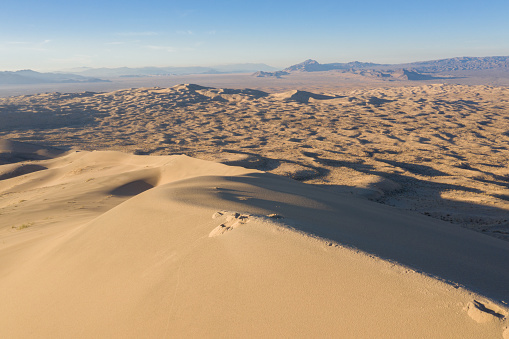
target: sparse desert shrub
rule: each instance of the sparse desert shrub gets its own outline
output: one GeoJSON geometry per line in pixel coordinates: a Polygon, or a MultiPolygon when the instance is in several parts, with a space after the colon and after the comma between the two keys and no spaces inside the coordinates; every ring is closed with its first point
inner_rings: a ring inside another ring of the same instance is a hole
{"type": "Polygon", "coordinates": [[[20,230],[28,228],[32,226],[34,224],[30,222],[31,223],[25,223],[19,226],[13,226],[11,227],[17,230],[20,230]]]}

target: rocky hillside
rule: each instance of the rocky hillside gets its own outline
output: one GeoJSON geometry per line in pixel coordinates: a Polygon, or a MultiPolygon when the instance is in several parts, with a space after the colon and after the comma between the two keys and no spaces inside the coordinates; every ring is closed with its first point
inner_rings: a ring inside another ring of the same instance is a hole
{"type": "Polygon", "coordinates": [[[509,56],[496,56],[494,57],[462,57],[446,59],[400,64],[381,64],[361,62],[356,61],[347,63],[333,63],[321,64],[315,60],[309,59],[301,63],[288,67],[283,71],[290,72],[311,72],[337,70],[348,70],[371,69],[381,71],[408,69],[414,72],[429,72],[427,73],[466,70],[482,70],[505,69],[509,70],[509,56]]]}
{"type": "Polygon", "coordinates": [[[464,70],[483,70],[504,69],[509,70],[509,56],[496,56],[492,57],[462,57],[428,61],[400,65],[407,68],[413,68],[422,72],[438,72],[464,70]]]}

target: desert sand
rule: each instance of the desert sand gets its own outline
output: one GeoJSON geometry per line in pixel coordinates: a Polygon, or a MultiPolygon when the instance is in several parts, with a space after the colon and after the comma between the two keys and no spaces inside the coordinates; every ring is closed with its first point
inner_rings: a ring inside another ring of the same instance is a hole
{"type": "Polygon", "coordinates": [[[220,89],[187,84],[166,88],[143,88],[101,93],[56,93],[0,98],[0,221],[0,336],[5,338],[192,337],[482,338],[509,338],[508,199],[508,89],[503,87],[436,84],[432,85],[283,92],[242,89],[220,89]]]}
{"type": "Polygon", "coordinates": [[[0,99],[0,138],[88,150],[117,150],[130,153],[158,155],[182,154],[265,171],[334,190],[360,196],[402,209],[411,210],[504,239],[509,239],[509,145],[509,122],[507,118],[509,89],[504,87],[433,84],[421,86],[385,87],[328,92],[313,92],[294,90],[274,93],[247,89],[219,89],[193,85],[179,85],[169,88],[141,88],[102,93],[89,92],[65,94],[55,93],[22,96],[0,99]]]}

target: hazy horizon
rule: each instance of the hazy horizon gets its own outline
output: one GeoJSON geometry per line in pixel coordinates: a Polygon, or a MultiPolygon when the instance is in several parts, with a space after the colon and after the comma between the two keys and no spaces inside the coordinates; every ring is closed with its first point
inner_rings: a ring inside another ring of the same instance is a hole
{"type": "MultiPolygon", "coordinates": [[[[295,64],[290,64],[278,66],[261,62],[236,62],[220,64],[199,64],[178,66],[172,65],[160,65],[162,66],[149,65],[131,66],[117,65],[109,67],[105,66],[79,66],[42,70],[29,68],[17,69],[0,69],[0,72],[35,71],[38,72],[68,72],[91,69],[115,69],[130,68],[134,69],[149,68],[200,68],[198,67],[207,68],[216,68],[240,65],[263,65],[282,70],[283,69],[298,64],[302,63],[308,60],[314,60],[321,64],[338,63],[338,61],[321,62],[321,61],[311,57],[294,63],[295,64]]],[[[480,55],[476,56],[468,55],[458,55],[445,58],[427,59],[420,59],[405,61],[394,63],[389,62],[385,63],[379,63],[372,60],[354,60],[342,61],[339,63],[359,62],[392,65],[422,62],[454,58],[497,57],[504,57],[508,55],[480,55]]]]}
{"type": "Polygon", "coordinates": [[[502,1],[489,1],[481,6],[475,1],[428,1],[424,4],[401,1],[376,2],[372,0],[353,3],[342,1],[316,1],[311,4],[303,1],[282,1],[275,3],[266,0],[250,3],[222,0],[218,2],[196,1],[183,3],[170,1],[150,0],[141,6],[137,3],[121,1],[75,3],[52,0],[44,2],[24,0],[4,4],[3,16],[0,22],[0,49],[2,56],[1,71],[28,69],[39,71],[52,71],[80,67],[180,67],[209,66],[242,63],[263,63],[280,69],[310,58],[323,63],[359,61],[392,64],[466,56],[475,57],[509,55],[509,43],[504,35],[509,29],[505,14],[509,9],[509,3],[502,1]]]}

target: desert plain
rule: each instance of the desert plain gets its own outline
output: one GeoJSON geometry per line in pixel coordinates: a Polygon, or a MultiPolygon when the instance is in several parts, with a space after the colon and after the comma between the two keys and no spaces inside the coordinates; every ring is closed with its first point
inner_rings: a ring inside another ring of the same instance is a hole
{"type": "Polygon", "coordinates": [[[45,337],[315,337],[378,338],[509,338],[508,322],[509,282],[509,91],[507,85],[448,81],[390,82],[339,77],[331,72],[320,75],[291,75],[286,79],[254,79],[249,76],[210,76],[201,82],[149,81],[136,88],[15,95],[0,99],[0,336],[8,338],[45,337]]]}

